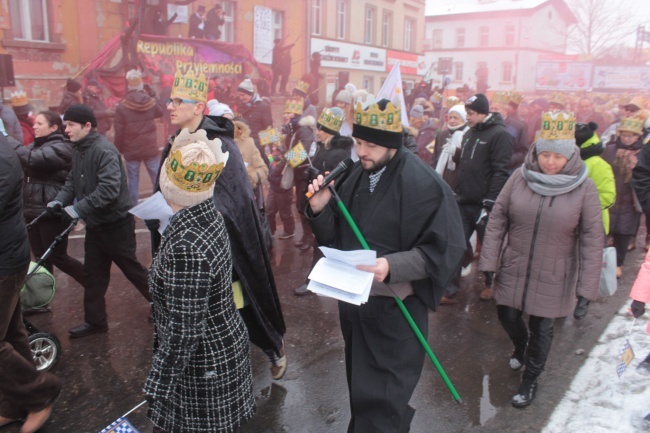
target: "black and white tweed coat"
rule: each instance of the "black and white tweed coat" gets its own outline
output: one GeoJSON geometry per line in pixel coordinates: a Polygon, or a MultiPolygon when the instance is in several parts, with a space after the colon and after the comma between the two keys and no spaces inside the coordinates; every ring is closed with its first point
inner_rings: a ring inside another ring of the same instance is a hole
{"type": "Polygon", "coordinates": [[[229,433],[252,417],[254,409],[249,339],[246,328],[234,305],[231,279],[232,267],[230,246],[222,215],[216,210],[213,200],[209,199],[197,205],[183,209],[174,216],[163,234],[162,242],[150,268],[149,281],[154,310],[155,338],[157,345],[144,389],[151,402],[148,415],[153,423],[170,433],[217,432],[229,433]]]}

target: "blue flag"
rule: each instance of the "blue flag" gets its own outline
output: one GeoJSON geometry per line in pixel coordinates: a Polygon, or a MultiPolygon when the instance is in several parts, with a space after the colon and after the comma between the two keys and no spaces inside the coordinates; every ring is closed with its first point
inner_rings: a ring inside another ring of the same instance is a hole
{"type": "Polygon", "coordinates": [[[110,425],[101,431],[100,433],[141,433],[124,417],[120,417],[114,422],[110,425]]]}

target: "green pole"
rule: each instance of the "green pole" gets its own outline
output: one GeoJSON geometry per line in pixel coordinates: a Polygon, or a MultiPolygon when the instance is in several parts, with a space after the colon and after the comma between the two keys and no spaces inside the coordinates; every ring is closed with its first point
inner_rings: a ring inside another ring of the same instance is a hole
{"type": "MultiPolygon", "coordinates": [[[[454,386],[440,363],[437,359],[425,338],[402,301],[399,297],[395,296],[393,298],[429,357],[455,400],[459,405],[462,401],[454,386]]],[[[338,207],[364,249],[370,250],[370,248],[358,227],[347,209],[333,187],[329,184],[329,188],[336,202],[338,207]]]]}

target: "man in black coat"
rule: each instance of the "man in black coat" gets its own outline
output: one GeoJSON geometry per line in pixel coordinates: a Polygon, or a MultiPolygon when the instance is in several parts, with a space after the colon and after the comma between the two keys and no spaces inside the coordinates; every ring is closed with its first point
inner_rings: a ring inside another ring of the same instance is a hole
{"type": "Polygon", "coordinates": [[[205,21],[204,23],[205,6],[201,5],[194,14],[191,15],[189,19],[189,23],[188,38],[197,38],[202,39],[205,35],[205,21]]]}
{"type": "MultiPolygon", "coordinates": [[[[443,294],[443,290],[460,263],[465,251],[460,218],[452,192],[435,171],[402,145],[403,138],[399,109],[384,99],[363,113],[357,111],[361,120],[353,125],[353,136],[357,141],[358,162],[352,167],[347,177],[334,183],[338,194],[362,233],[370,248],[378,253],[375,266],[357,266],[374,274],[369,300],[359,306],[339,301],[339,318],[345,345],[345,359],[351,411],[348,433],[408,433],[415,410],[408,405],[424,365],[425,351],[413,334],[393,297],[400,297],[426,339],[428,324],[428,309],[435,310],[443,294]],[[370,109],[374,113],[383,112],[377,124],[371,120],[370,109]]],[[[320,175],[308,188],[316,193],[310,200],[306,213],[319,244],[347,251],[361,249],[362,245],[345,219],[340,213],[327,188],[319,192],[324,177],[320,175]]]]}
{"type": "MultiPolygon", "coordinates": [[[[259,139],[259,132],[267,129],[273,127],[273,120],[270,106],[256,93],[252,81],[247,78],[237,87],[237,96],[238,102],[235,110],[238,115],[244,119],[251,129],[251,136],[262,156],[266,155],[265,150],[261,147],[259,139]]],[[[265,157],[265,162],[269,161],[265,157]]]]}
{"type": "MultiPolygon", "coordinates": [[[[230,240],[233,264],[233,282],[240,281],[247,305],[239,311],[246,324],[251,341],[265,352],[271,363],[271,374],[274,379],[280,379],[286,370],[287,360],[284,352],[283,337],[286,329],[268,254],[265,244],[257,205],[242,156],[234,140],[234,125],[229,119],[222,117],[203,116],[208,92],[204,74],[196,78],[191,74],[179,80],[179,86],[173,88],[167,108],[170,112],[171,122],[178,130],[176,134],[170,137],[161,155],[161,165],[167,156],[175,137],[181,130],[186,128],[191,132],[201,129],[205,130],[209,139],[219,138],[222,143],[222,150],[229,153],[229,160],[215,184],[214,199],[217,210],[223,214],[230,240]],[[184,85],[189,81],[194,83],[188,88],[184,85]]],[[[152,233],[154,250],[161,239],[157,229],[158,221],[145,221],[152,233]]],[[[155,191],[160,190],[157,181],[155,191]]]]}
{"type": "MultiPolygon", "coordinates": [[[[638,161],[632,172],[633,180],[633,188],[644,214],[646,215],[646,226],[650,225],[648,222],[648,217],[650,214],[650,145],[646,143],[638,155],[638,161]]],[[[650,248],[650,232],[646,234],[646,240],[645,249],[647,252],[650,248]]]]}
{"type": "Polygon", "coordinates": [[[80,338],[96,333],[105,333],[108,329],[105,295],[109,285],[111,264],[115,263],[146,300],[150,302],[147,270],[140,264],[136,257],[135,222],[133,216],[127,212],[132,206],[127,187],[126,175],[119,153],[113,144],[96,131],[97,121],[92,110],[85,105],[77,104],[69,107],[64,114],[65,132],[74,146],[72,166],[64,187],[47,206],[50,217],[61,211],[65,223],[82,218],[86,224],[84,264],[84,323],[68,331],[71,338],[80,338]]]}
{"type": "Polygon", "coordinates": [[[26,229],[23,220],[23,174],[19,159],[6,137],[0,133],[0,377],[0,427],[4,426],[25,417],[24,431],[34,431],[48,419],[52,411],[52,404],[61,390],[61,381],[51,373],[36,371],[26,329],[23,323],[20,302],[20,291],[24,284],[30,261],[30,255],[26,229]]]}
{"type": "MultiPolygon", "coordinates": [[[[470,128],[464,135],[461,149],[453,149],[454,161],[458,166],[457,184],[454,190],[462,219],[467,245],[472,234],[476,229],[479,240],[483,237],[485,225],[476,224],[483,212],[489,213],[497,197],[508,178],[508,166],[512,158],[513,146],[512,135],[506,130],[504,120],[498,112],[490,112],[489,102],[484,94],[477,94],[467,100],[465,104],[467,122],[470,128]]],[[[480,296],[483,301],[492,299],[491,289],[492,275],[486,275],[485,287],[480,296]]],[[[447,293],[447,299],[459,290],[460,269],[447,293]]],[[[471,263],[470,254],[464,265],[471,263]]]]}

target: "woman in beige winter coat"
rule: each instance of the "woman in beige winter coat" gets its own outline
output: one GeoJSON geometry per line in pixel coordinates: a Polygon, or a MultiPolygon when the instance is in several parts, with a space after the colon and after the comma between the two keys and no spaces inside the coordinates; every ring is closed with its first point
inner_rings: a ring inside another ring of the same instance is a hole
{"type": "MultiPolygon", "coordinates": [[[[529,150],[523,167],[514,172],[499,195],[490,216],[481,253],[479,270],[496,272],[493,287],[499,320],[515,346],[509,365],[515,371],[526,365],[518,392],[512,399],[513,406],[520,408],[530,405],[535,395],[538,376],[542,373],[552,343],[554,319],[569,315],[574,309],[578,297],[578,306],[574,313],[577,318],[583,318],[589,301],[595,299],[598,293],[604,238],[600,203],[597,190],[587,171],[573,138],[557,139],[540,138],[529,150]],[[525,312],[529,317],[528,328],[522,317],[525,312]]],[[[565,129],[570,122],[562,122],[565,129]]]]}
{"type": "Polygon", "coordinates": [[[255,144],[253,139],[250,135],[251,131],[247,123],[241,120],[234,120],[234,139],[239,149],[245,164],[252,187],[255,189],[259,182],[263,183],[267,180],[268,172],[268,168],[255,144]]]}

